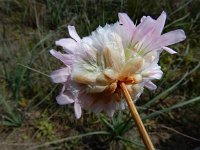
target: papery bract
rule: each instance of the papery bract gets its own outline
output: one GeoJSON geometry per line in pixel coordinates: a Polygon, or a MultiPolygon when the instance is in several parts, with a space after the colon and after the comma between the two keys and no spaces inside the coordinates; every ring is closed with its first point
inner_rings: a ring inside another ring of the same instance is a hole
{"type": "Polygon", "coordinates": [[[144,87],[148,88],[150,90],[155,90],[156,86],[152,81],[152,80],[161,78],[163,73],[160,66],[158,64],[160,53],[164,50],[172,54],[177,53],[168,47],[167,46],[183,41],[186,38],[183,30],[176,30],[161,35],[166,19],[166,13],[164,12],[155,20],[148,16],[143,16],[140,23],[136,26],[128,16],[124,13],[119,13],[119,22],[109,25],[108,24],[103,27],[99,27],[89,36],[80,38],[77,33],[74,26],[68,26],[69,35],[72,37],[56,41],[56,45],[63,47],[64,53],[53,50],[50,51],[51,54],[63,62],[66,67],[52,72],[51,77],[53,82],[63,84],[63,89],[56,99],[58,104],[62,105],[72,103],[74,103],[74,107],[76,118],[81,118],[81,108],[89,109],[96,113],[103,111],[107,113],[109,116],[113,116],[116,109],[124,109],[126,105],[124,102],[122,92],[119,86],[119,82],[124,82],[133,99],[137,100],[143,91],[144,87]]]}

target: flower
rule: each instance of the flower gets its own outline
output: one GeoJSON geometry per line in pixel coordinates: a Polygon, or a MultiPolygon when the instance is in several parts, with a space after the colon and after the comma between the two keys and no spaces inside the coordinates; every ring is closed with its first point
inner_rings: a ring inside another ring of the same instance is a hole
{"type": "Polygon", "coordinates": [[[161,78],[163,73],[160,66],[158,64],[160,53],[164,50],[174,55],[176,52],[168,47],[167,46],[183,41],[186,37],[184,31],[179,29],[161,35],[162,30],[163,30],[166,18],[166,13],[162,11],[162,14],[155,20],[148,16],[142,17],[141,21],[137,26],[133,23],[126,13],[118,13],[119,21],[110,25],[106,24],[104,27],[99,26],[90,36],[80,38],[76,31],[74,26],[68,26],[69,34],[72,38],[66,38],[56,41],[56,45],[64,48],[65,54],[54,50],[50,50],[50,53],[65,64],[64,68],[52,72],[51,77],[52,81],[56,83],[62,83],[63,87],[60,94],[56,98],[58,104],[62,105],[74,103],[74,107],[76,118],[81,118],[82,108],[91,110],[96,113],[103,111],[107,113],[109,116],[113,116],[116,109],[125,109],[126,105],[124,101],[124,97],[120,88],[119,83],[124,82],[134,101],[137,100],[145,87],[151,90],[156,90],[156,85],[151,81],[153,80],[161,78]]]}

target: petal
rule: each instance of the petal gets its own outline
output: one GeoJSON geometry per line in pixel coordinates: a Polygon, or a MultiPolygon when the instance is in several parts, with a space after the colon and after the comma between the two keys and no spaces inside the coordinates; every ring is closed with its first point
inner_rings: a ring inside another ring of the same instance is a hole
{"type": "Polygon", "coordinates": [[[160,35],[163,30],[165,24],[166,18],[166,12],[163,11],[161,15],[160,15],[156,21],[156,23],[155,32],[153,32],[157,35],[160,35]]]}
{"type": "Polygon", "coordinates": [[[150,90],[155,90],[157,87],[153,82],[149,81],[145,81],[144,86],[150,90]]]}
{"type": "Polygon", "coordinates": [[[163,48],[163,47],[171,45],[182,41],[185,40],[186,36],[183,30],[179,29],[178,30],[172,31],[164,34],[159,37],[154,44],[154,46],[150,49],[153,50],[157,50],[163,48]]]}
{"type": "Polygon", "coordinates": [[[112,28],[113,32],[117,33],[120,37],[121,37],[123,45],[124,48],[128,47],[132,38],[133,31],[131,31],[135,29],[136,28],[132,29],[128,29],[124,26],[119,24],[121,23],[117,22],[114,24],[113,24],[112,28]]]}
{"type": "Polygon", "coordinates": [[[89,72],[79,69],[81,68],[76,67],[74,68],[77,68],[72,71],[72,75],[71,76],[74,81],[78,83],[85,84],[94,85],[96,81],[96,79],[99,73],[97,72],[89,72]]]}
{"type": "Polygon", "coordinates": [[[116,102],[114,101],[110,101],[112,102],[108,103],[105,109],[105,111],[108,115],[109,117],[113,117],[116,107],[116,102]]]}
{"type": "Polygon", "coordinates": [[[130,93],[132,98],[133,98],[133,101],[135,101],[139,98],[142,93],[144,88],[143,89],[144,85],[144,82],[140,82],[142,83],[132,85],[131,87],[132,89],[132,93],[130,93]]]}
{"type": "Polygon", "coordinates": [[[60,60],[66,65],[68,66],[69,64],[69,66],[72,65],[74,58],[74,56],[69,54],[63,54],[60,52],[54,50],[50,50],[50,53],[55,57],[60,60]]]}
{"type": "Polygon", "coordinates": [[[69,33],[72,38],[78,42],[81,40],[79,36],[76,31],[76,30],[74,26],[70,26],[69,24],[68,29],[69,33]]]}
{"type": "Polygon", "coordinates": [[[122,69],[120,68],[124,65],[125,61],[125,57],[124,50],[122,43],[122,40],[120,36],[117,34],[112,32],[108,32],[104,38],[104,43],[103,43],[105,47],[103,51],[103,53],[107,67],[111,67],[117,70],[118,71],[122,69]]]}
{"type": "Polygon", "coordinates": [[[172,49],[168,47],[163,47],[163,49],[171,54],[176,54],[177,52],[172,49]]]}
{"type": "Polygon", "coordinates": [[[105,105],[104,103],[98,100],[98,102],[94,103],[96,104],[91,105],[91,109],[94,113],[98,114],[99,113],[104,109],[105,105]]]}
{"type": "Polygon", "coordinates": [[[97,86],[90,86],[90,84],[86,90],[88,93],[100,93],[104,91],[107,87],[108,86],[101,86],[95,85],[97,86]]]}
{"type": "Polygon", "coordinates": [[[127,29],[134,29],[135,27],[134,23],[132,21],[129,16],[125,13],[118,13],[119,21],[119,23],[124,25],[127,29]]]}
{"type": "Polygon", "coordinates": [[[69,104],[74,102],[75,101],[68,96],[63,94],[61,94],[57,96],[56,99],[58,104],[60,105],[64,105],[69,104]]]}
{"type": "Polygon", "coordinates": [[[77,45],[77,42],[74,40],[70,38],[64,38],[66,39],[61,39],[55,42],[57,44],[55,45],[62,46],[63,47],[65,51],[69,53],[73,53],[73,52],[75,49],[77,45]]]}
{"type": "Polygon", "coordinates": [[[90,36],[88,37],[83,37],[82,40],[83,42],[89,45],[92,45],[93,43],[93,41],[90,36]]]}
{"type": "Polygon", "coordinates": [[[119,108],[123,110],[125,109],[125,105],[123,101],[120,101],[118,104],[119,108]]]}
{"type": "Polygon", "coordinates": [[[139,57],[137,58],[132,58],[128,60],[123,68],[121,75],[123,76],[127,76],[128,74],[128,76],[133,74],[137,72],[139,70],[140,70],[143,64],[143,58],[139,57]]]}
{"type": "Polygon", "coordinates": [[[159,37],[160,37],[162,30],[163,30],[166,18],[166,13],[163,11],[161,15],[159,16],[157,20],[155,20],[148,16],[149,17],[144,17],[142,18],[142,22],[139,24],[134,33],[133,39],[133,43],[134,45],[136,41],[137,43],[134,48],[138,51],[141,50],[145,52],[143,53],[147,53],[145,51],[149,49],[148,47],[152,47],[157,39],[159,37]]]}
{"type": "Polygon", "coordinates": [[[141,22],[143,22],[147,17],[148,16],[143,16],[140,21],[141,22]]]}
{"type": "Polygon", "coordinates": [[[160,79],[162,77],[163,71],[162,73],[161,68],[158,64],[154,63],[152,64],[147,68],[142,71],[143,79],[160,79]]]}
{"type": "Polygon", "coordinates": [[[63,68],[52,72],[50,76],[53,82],[58,83],[66,82],[70,73],[71,72],[69,68],[63,68]]]}
{"type": "Polygon", "coordinates": [[[63,93],[65,90],[65,86],[63,86],[62,90],[60,94],[60,96],[59,94],[56,98],[58,104],[61,105],[69,104],[74,102],[73,97],[74,99],[73,95],[69,92],[63,93]]]}
{"type": "Polygon", "coordinates": [[[75,102],[74,105],[74,109],[76,118],[79,119],[81,116],[82,112],[81,107],[79,103],[75,102]]]}
{"type": "Polygon", "coordinates": [[[118,13],[119,21],[120,22],[115,23],[113,27],[113,28],[115,31],[116,32],[121,36],[124,47],[126,47],[130,44],[133,34],[133,33],[136,28],[136,27],[132,21],[126,13],[118,13]]]}
{"type": "Polygon", "coordinates": [[[144,56],[144,58],[146,65],[153,63],[158,63],[160,55],[160,52],[156,51],[152,51],[148,53],[144,56]]]}
{"type": "Polygon", "coordinates": [[[132,41],[133,43],[132,44],[138,43],[137,42],[142,40],[146,35],[154,29],[155,25],[155,20],[148,16],[144,19],[144,21],[139,24],[134,31],[132,41]]]}

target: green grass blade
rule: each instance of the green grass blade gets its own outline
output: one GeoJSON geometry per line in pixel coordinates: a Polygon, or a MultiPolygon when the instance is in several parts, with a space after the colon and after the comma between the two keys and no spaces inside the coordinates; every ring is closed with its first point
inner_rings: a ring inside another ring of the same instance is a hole
{"type": "Polygon", "coordinates": [[[111,133],[104,131],[98,131],[94,132],[91,132],[83,134],[73,136],[57,140],[50,142],[46,142],[46,143],[35,146],[32,147],[27,150],[32,150],[47,146],[51,145],[52,144],[56,144],[68,141],[75,139],[79,139],[86,136],[97,135],[108,135],[111,133]]]}
{"type": "Polygon", "coordinates": [[[101,118],[102,121],[111,129],[113,129],[111,130],[115,132],[115,129],[113,125],[103,118],[101,118]]]}
{"type": "Polygon", "coordinates": [[[145,149],[145,146],[142,144],[132,140],[130,140],[126,138],[119,136],[118,135],[118,139],[123,140],[121,141],[127,142],[133,144],[137,146],[145,149]]]}
{"type": "Polygon", "coordinates": [[[169,24],[165,26],[165,29],[175,24],[176,26],[177,24],[177,23],[187,18],[190,14],[191,13],[187,13],[186,15],[176,20],[169,24]]]}
{"type": "Polygon", "coordinates": [[[165,108],[159,111],[156,111],[148,115],[141,119],[144,120],[150,119],[159,115],[163,113],[169,112],[174,109],[182,107],[190,104],[196,102],[200,100],[200,96],[196,97],[187,101],[182,102],[174,105],[168,108],[165,108]]]}
{"type": "Polygon", "coordinates": [[[168,17],[172,16],[173,15],[179,11],[184,8],[192,2],[194,0],[192,0],[188,1],[188,2],[184,4],[180,7],[168,15],[168,17]]]}
{"type": "Polygon", "coordinates": [[[19,64],[19,65],[24,67],[28,69],[43,75],[47,77],[51,77],[50,76],[46,74],[35,69],[29,67],[22,64],[19,64]]]}

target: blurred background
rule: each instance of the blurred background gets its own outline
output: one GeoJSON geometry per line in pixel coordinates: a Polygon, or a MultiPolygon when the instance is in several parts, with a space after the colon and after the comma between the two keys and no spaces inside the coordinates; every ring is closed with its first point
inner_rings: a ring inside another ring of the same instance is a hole
{"type": "Polygon", "coordinates": [[[115,23],[118,19],[117,12],[125,12],[132,18],[134,22],[139,22],[141,17],[146,14],[156,19],[164,9],[168,15],[164,32],[177,29],[183,29],[186,33],[187,39],[183,42],[171,47],[179,53],[173,56],[163,51],[160,62],[164,75],[161,80],[156,82],[158,89],[153,92],[145,90],[141,98],[137,103],[138,109],[151,138],[156,148],[163,150],[200,150],[200,74],[199,70],[200,64],[200,0],[194,0],[97,0],[1,0],[0,3],[0,112],[0,150],[44,149],[69,150],[104,150],[111,149],[116,150],[145,149],[128,109],[124,111],[117,111],[112,119],[103,114],[96,115],[88,111],[84,111],[81,119],[76,121],[72,105],[62,106],[57,105],[55,99],[61,89],[61,85],[53,84],[48,76],[52,71],[64,65],[49,54],[49,50],[53,48],[58,49],[55,45],[53,41],[69,36],[67,30],[67,25],[74,25],[78,33],[81,37],[88,35],[100,25],[103,26],[107,23],[115,23]]]}

